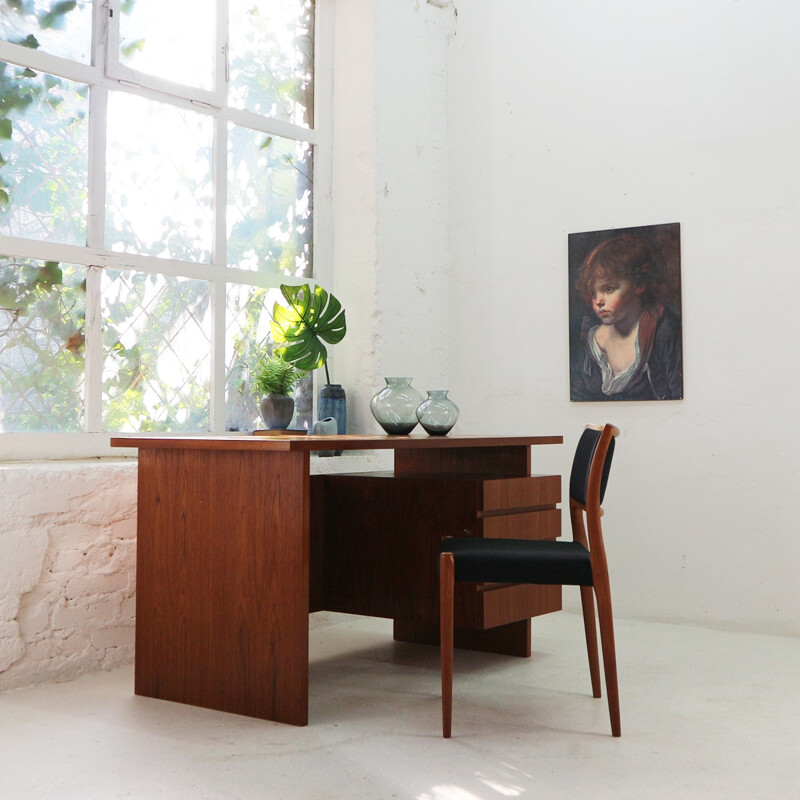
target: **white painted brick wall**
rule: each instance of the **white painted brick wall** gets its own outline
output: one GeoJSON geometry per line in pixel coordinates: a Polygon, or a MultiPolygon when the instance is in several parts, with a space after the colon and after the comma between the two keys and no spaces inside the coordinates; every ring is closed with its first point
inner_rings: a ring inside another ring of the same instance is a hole
{"type": "Polygon", "coordinates": [[[117,666],[132,661],[134,648],[136,500],[136,461],[89,461],[0,465],[0,691],[53,681],[68,680],[86,672],[117,666]]]}

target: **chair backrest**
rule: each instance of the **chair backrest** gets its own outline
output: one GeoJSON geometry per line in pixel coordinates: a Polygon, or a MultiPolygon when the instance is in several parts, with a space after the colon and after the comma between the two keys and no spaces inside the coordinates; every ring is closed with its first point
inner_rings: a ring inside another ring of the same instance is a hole
{"type": "Polygon", "coordinates": [[[607,424],[601,428],[588,425],[583,432],[577,446],[573,462],[570,479],[570,499],[585,507],[590,502],[602,503],[609,476],[615,443],[614,437],[620,432],[614,426],[607,424]],[[598,498],[590,498],[590,482],[593,472],[601,469],[598,498]],[[596,456],[603,460],[596,463],[596,456]]]}

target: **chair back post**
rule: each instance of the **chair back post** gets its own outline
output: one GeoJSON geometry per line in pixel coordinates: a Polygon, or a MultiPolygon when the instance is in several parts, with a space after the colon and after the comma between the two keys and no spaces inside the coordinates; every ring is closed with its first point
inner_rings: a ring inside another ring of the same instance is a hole
{"type": "MultiPolygon", "coordinates": [[[[592,571],[596,582],[599,577],[607,578],[608,570],[603,538],[601,518],[602,514],[601,501],[602,485],[604,472],[607,476],[606,462],[609,457],[609,449],[614,438],[619,435],[619,429],[610,424],[605,424],[602,429],[592,459],[587,484],[585,512],[586,516],[586,530],[583,535],[588,537],[588,545],[592,567],[592,571]]],[[[582,519],[579,530],[583,529],[582,519]]]]}
{"type": "Polygon", "coordinates": [[[569,509],[570,515],[571,528],[573,535],[573,539],[581,544],[588,550],[589,547],[584,520],[585,506],[570,498],[570,505],[569,509]]]}

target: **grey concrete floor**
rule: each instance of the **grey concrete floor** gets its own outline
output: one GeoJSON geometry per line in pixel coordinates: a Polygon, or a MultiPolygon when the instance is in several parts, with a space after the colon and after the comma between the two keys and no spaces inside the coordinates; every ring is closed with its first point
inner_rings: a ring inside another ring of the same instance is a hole
{"type": "Polygon", "coordinates": [[[800,798],[800,640],[652,623],[617,621],[623,738],[611,738],[606,703],[590,696],[580,617],[562,612],[534,621],[534,656],[524,659],[456,651],[453,739],[441,740],[437,649],[392,642],[390,623],[382,620],[326,614],[311,617],[310,726],[298,728],[134,696],[132,667],[87,676],[68,683],[19,690],[0,695],[0,796],[3,800],[228,799],[251,800],[390,800],[504,800],[508,798],[800,798]]]}

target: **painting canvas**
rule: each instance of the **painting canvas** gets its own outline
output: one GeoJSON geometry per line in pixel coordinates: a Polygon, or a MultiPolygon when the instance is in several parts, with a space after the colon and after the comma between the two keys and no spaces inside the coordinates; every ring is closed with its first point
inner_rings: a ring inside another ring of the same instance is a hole
{"type": "Polygon", "coordinates": [[[569,234],[569,293],[570,397],[573,402],[606,401],[679,400],[683,398],[683,378],[680,255],[680,223],[665,224],[569,234]]]}

